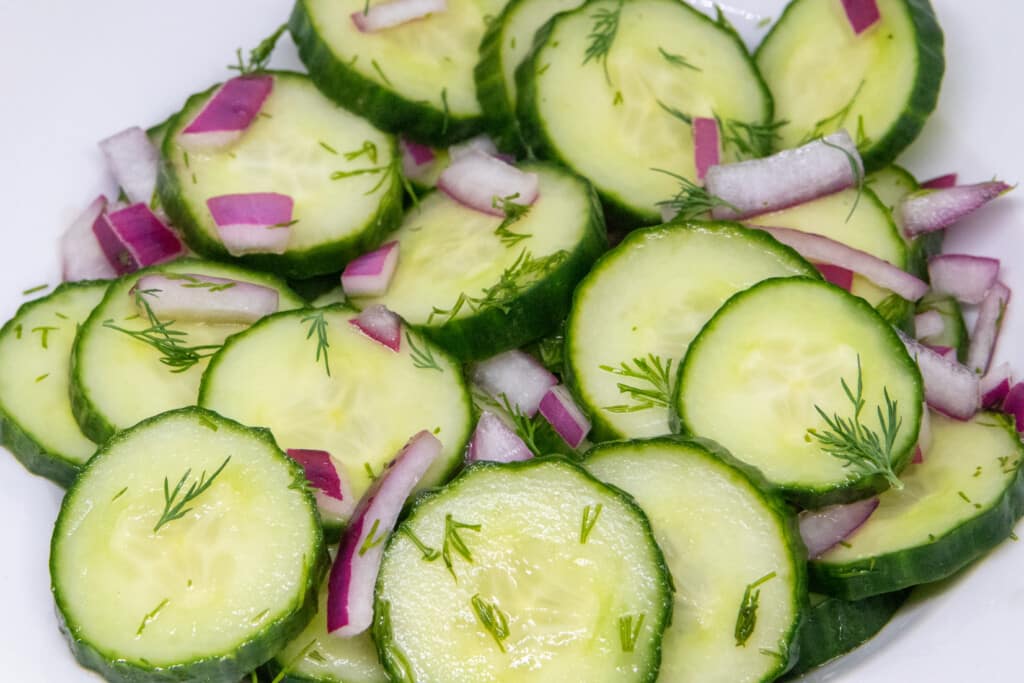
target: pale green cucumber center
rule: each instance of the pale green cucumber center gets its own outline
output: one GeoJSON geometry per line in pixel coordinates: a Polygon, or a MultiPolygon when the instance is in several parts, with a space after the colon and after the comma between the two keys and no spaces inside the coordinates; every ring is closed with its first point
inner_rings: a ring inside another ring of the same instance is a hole
{"type": "Polygon", "coordinates": [[[515,71],[528,55],[533,45],[533,40],[537,30],[556,14],[573,9],[582,4],[581,0],[528,0],[519,3],[507,18],[502,33],[503,42],[501,46],[501,62],[507,97],[510,105],[514,110],[517,94],[515,71]]]}
{"type": "Polygon", "coordinates": [[[903,168],[895,165],[891,165],[869,175],[865,180],[865,185],[872,190],[882,203],[889,211],[894,221],[899,217],[895,210],[899,203],[906,195],[919,189],[919,185],[913,176],[903,168]]]}

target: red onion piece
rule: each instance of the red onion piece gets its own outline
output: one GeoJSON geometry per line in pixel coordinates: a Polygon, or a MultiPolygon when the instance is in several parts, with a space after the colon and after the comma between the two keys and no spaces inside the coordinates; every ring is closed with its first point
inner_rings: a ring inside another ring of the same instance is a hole
{"type": "Polygon", "coordinates": [[[948,189],[957,185],[958,175],[954,173],[944,175],[933,178],[921,183],[920,188],[923,189],[948,189]]]}
{"type": "Polygon", "coordinates": [[[510,462],[527,460],[533,457],[533,453],[522,439],[498,416],[488,411],[484,411],[478,421],[467,451],[467,462],[483,461],[510,462]]]}
{"type": "Polygon", "coordinates": [[[386,293],[396,269],[399,255],[399,244],[396,240],[385,244],[376,250],[358,257],[347,264],[341,276],[341,284],[346,296],[378,296],[386,293]]]}
{"type": "Polygon", "coordinates": [[[511,350],[471,366],[470,375],[473,383],[489,396],[497,400],[505,397],[513,409],[528,417],[533,417],[538,411],[541,401],[550,388],[558,384],[558,379],[530,354],[517,350],[511,350]]]}
{"type": "Polygon", "coordinates": [[[945,320],[939,312],[934,310],[929,310],[916,315],[914,321],[915,336],[918,340],[942,334],[945,329],[945,320]]]}
{"type": "Polygon", "coordinates": [[[983,375],[987,372],[998,338],[1004,313],[1010,297],[1010,291],[1002,282],[997,282],[988,292],[981,304],[975,324],[971,335],[967,358],[967,366],[979,375],[983,375]]]}
{"type": "Polygon", "coordinates": [[[426,182],[428,176],[436,159],[435,151],[428,146],[420,144],[403,137],[398,140],[402,155],[402,171],[406,177],[416,181],[426,182]]]}
{"type": "Polygon", "coordinates": [[[338,500],[344,500],[340,478],[329,453],[322,450],[300,449],[288,449],[286,454],[302,466],[309,483],[327,495],[338,500]]]}
{"type": "Polygon", "coordinates": [[[384,549],[383,539],[391,533],[406,501],[422,477],[442,452],[442,443],[428,431],[422,431],[415,435],[377,479],[358,504],[340,546],[329,576],[327,607],[327,631],[339,636],[350,637],[365,631],[372,624],[374,589],[384,549]]]}
{"type": "Polygon", "coordinates": [[[898,208],[902,225],[906,234],[910,237],[946,228],[1012,189],[1007,183],[996,181],[977,184],[958,186],[946,189],[928,190],[912,193],[903,199],[898,208]]]}
{"type": "Polygon", "coordinates": [[[568,389],[564,386],[560,385],[551,388],[542,399],[539,408],[540,412],[562,438],[573,448],[578,448],[591,429],[591,424],[589,420],[576,404],[568,389]]]}
{"type": "Polygon", "coordinates": [[[348,322],[372,340],[396,352],[400,351],[402,322],[399,316],[379,303],[366,309],[348,322]]]}
{"type": "Polygon", "coordinates": [[[960,254],[940,254],[930,260],[928,265],[929,279],[934,292],[950,295],[962,302],[973,304],[981,303],[989,289],[997,282],[1001,263],[996,259],[960,254]]]}
{"type": "Polygon", "coordinates": [[[925,454],[929,452],[933,443],[933,434],[931,426],[931,422],[930,411],[926,403],[922,407],[921,418],[918,437],[918,442],[912,463],[919,464],[924,461],[925,454]]]}
{"type": "Polygon", "coordinates": [[[708,192],[735,207],[718,206],[711,212],[715,219],[739,219],[792,206],[854,186],[863,176],[863,165],[855,144],[844,130],[821,139],[765,158],[714,166],[707,171],[705,186],[708,192]]]}
{"type": "Polygon", "coordinates": [[[698,179],[703,181],[710,167],[720,164],[720,141],[717,121],[713,118],[698,117],[693,119],[692,131],[693,131],[695,162],[698,179]]]}
{"type": "Polygon", "coordinates": [[[504,209],[496,205],[496,199],[514,197],[517,204],[532,205],[537,199],[539,192],[539,179],[536,173],[526,173],[494,157],[474,151],[453,162],[441,175],[438,181],[438,188],[457,202],[478,211],[497,216],[504,216],[504,209]]]}
{"type": "Polygon", "coordinates": [[[279,292],[272,288],[244,281],[187,273],[165,273],[148,275],[140,277],[132,291],[147,292],[145,301],[160,319],[200,321],[210,323],[231,323],[250,324],[279,310],[279,292]]]}
{"type": "Polygon", "coordinates": [[[178,137],[178,142],[188,150],[212,150],[225,148],[240,138],[249,127],[262,108],[273,87],[273,77],[269,75],[247,75],[234,78],[223,83],[178,137]]]}
{"type": "Polygon", "coordinates": [[[233,257],[253,253],[284,253],[290,240],[294,206],[291,196],[275,193],[243,193],[216,196],[207,200],[207,205],[225,247],[233,257]]]}
{"type": "Polygon", "coordinates": [[[822,275],[825,280],[849,292],[852,287],[854,274],[851,270],[830,264],[820,263],[814,265],[822,275]]]}
{"type": "Polygon", "coordinates": [[[487,134],[481,134],[457,144],[450,146],[448,150],[450,160],[454,162],[474,152],[478,152],[487,155],[495,157],[499,157],[499,151],[494,141],[487,134]]]}
{"type": "Polygon", "coordinates": [[[1009,364],[1004,362],[990,369],[980,380],[980,387],[982,407],[986,409],[998,409],[1003,403],[1013,384],[1012,370],[1009,364]]]}
{"type": "Polygon", "coordinates": [[[156,185],[159,159],[159,152],[145,132],[140,127],[131,127],[99,142],[99,146],[116,181],[130,201],[148,203],[152,201],[156,185]]]}
{"type": "Polygon", "coordinates": [[[102,250],[118,274],[125,274],[141,268],[174,259],[184,254],[185,249],[179,237],[152,212],[146,204],[138,203],[110,213],[103,213],[93,222],[92,230],[102,250]]]}
{"type": "Polygon", "coordinates": [[[800,532],[807,550],[809,559],[815,559],[847,538],[863,525],[878,507],[880,501],[876,497],[844,505],[836,505],[820,509],[801,512],[798,519],[800,532]]]}
{"type": "Polygon", "coordinates": [[[428,16],[433,13],[447,11],[447,0],[393,0],[369,8],[367,12],[359,12],[351,14],[351,18],[354,24],[360,32],[367,33],[376,32],[404,24],[428,16]]]}
{"type": "Polygon", "coordinates": [[[922,449],[919,445],[915,449],[911,462],[911,464],[920,464],[924,462],[924,458],[922,449]]]}
{"type": "Polygon", "coordinates": [[[903,334],[898,332],[911,357],[915,359],[921,371],[927,404],[933,409],[955,419],[968,420],[976,414],[980,408],[980,388],[978,375],[952,358],[943,356],[903,334]]]}
{"type": "Polygon", "coordinates": [[[849,22],[855,34],[859,35],[879,21],[881,17],[876,0],[841,0],[849,22]]]}
{"type": "Polygon", "coordinates": [[[792,248],[809,260],[842,267],[861,275],[875,284],[891,291],[909,301],[915,301],[928,292],[928,284],[897,267],[872,255],[823,236],[787,228],[780,228],[750,225],[750,227],[766,231],[782,243],[792,248]]]}
{"type": "Polygon", "coordinates": [[[1020,382],[1011,387],[1002,403],[1002,412],[1014,417],[1016,428],[1019,433],[1024,431],[1024,382],[1020,382]]]}
{"type": "Polygon", "coordinates": [[[956,349],[947,346],[923,344],[928,348],[943,357],[955,358],[956,349]]]}
{"type": "Polygon", "coordinates": [[[93,225],[106,208],[107,202],[105,197],[99,196],[91,202],[88,206],[68,227],[63,234],[60,241],[60,251],[62,267],[62,277],[65,282],[94,279],[113,279],[118,275],[100,245],[92,229],[93,225]]]}

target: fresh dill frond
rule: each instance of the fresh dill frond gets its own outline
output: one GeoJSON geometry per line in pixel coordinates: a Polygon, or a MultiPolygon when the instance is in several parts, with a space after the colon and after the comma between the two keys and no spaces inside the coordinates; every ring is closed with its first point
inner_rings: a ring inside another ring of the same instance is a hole
{"type": "Polygon", "coordinates": [[[149,326],[139,330],[131,330],[118,326],[111,320],[104,321],[103,326],[122,333],[151,346],[161,354],[160,362],[170,367],[172,372],[178,373],[187,371],[203,359],[212,355],[221,347],[217,344],[188,346],[186,342],[187,332],[173,328],[175,320],[161,321],[156,315],[146,297],[151,296],[158,296],[159,290],[140,290],[135,293],[136,304],[145,314],[149,326]]]}
{"type": "Polygon", "coordinates": [[[639,637],[645,618],[644,614],[638,615],[627,615],[620,617],[618,621],[619,629],[620,645],[623,652],[633,652],[639,637]]]}
{"type": "Polygon", "coordinates": [[[841,127],[852,109],[855,102],[860,95],[864,87],[866,81],[862,79],[850,99],[838,110],[834,113],[817,121],[811,130],[803,137],[798,146],[809,143],[814,140],[836,131],[841,127]]]}
{"type": "Polygon", "coordinates": [[[471,604],[478,619],[494,640],[501,652],[505,652],[503,641],[507,639],[509,635],[508,615],[499,608],[496,602],[488,602],[482,599],[478,593],[471,598],[471,604]]]}
{"type": "Polygon", "coordinates": [[[406,331],[405,336],[406,340],[409,345],[411,358],[415,367],[422,369],[428,369],[437,371],[443,373],[443,369],[437,361],[432,351],[428,345],[418,346],[408,331],[406,331]]]}
{"type": "Polygon", "coordinates": [[[530,210],[530,205],[518,203],[513,200],[520,198],[519,192],[505,197],[494,196],[492,200],[492,207],[503,211],[505,217],[500,225],[496,228],[494,233],[506,247],[513,247],[523,240],[532,237],[532,234],[514,232],[509,228],[528,214],[530,210]]]}
{"type": "Polygon", "coordinates": [[[595,505],[588,505],[583,509],[580,536],[580,544],[586,544],[590,534],[595,526],[603,508],[603,504],[599,503],[595,505]]]}
{"type": "Polygon", "coordinates": [[[861,165],[856,157],[842,146],[833,143],[822,137],[821,142],[826,146],[837,150],[844,154],[850,166],[855,179],[857,190],[854,201],[844,222],[849,222],[856,210],[863,194],[865,185],[865,177],[861,165]]]}
{"type": "Polygon", "coordinates": [[[343,154],[345,159],[351,161],[361,156],[366,156],[372,164],[376,164],[378,160],[378,149],[376,144],[369,140],[365,140],[360,148],[343,154]]]}
{"type": "Polygon", "coordinates": [[[665,60],[672,65],[700,72],[702,71],[702,69],[694,65],[681,55],[668,52],[664,48],[659,46],[658,51],[665,60]]]}
{"type": "Polygon", "coordinates": [[[301,324],[309,323],[306,339],[311,339],[315,333],[317,344],[315,361],[319,363],[322,359],[327,377],[331,376],[328,354],[329,342],[327,334],[328,324],[322,311],[301,318],[301,324]]]}
{"type": "Polygon", "coordinates": [[[737,647],[744,647],[756,628],[757,612],[759,606],[760,586],[777,576],[774,571],[746,586],[738,612],[734,630],[734,635],[737,647]]]}
{"type": "Polygon", "coordinates": [[[232,456],[228,456],[208,479],[205,469],[201,474],[200,478],[189,486],[188,490],[182,493],[185,484],[191,474],[191,468],[187,469],[172,490],[167,477],[164,478],[163,490],[165,503],[164,509],[159,519],[153,529],[153,533],[157,533],[164,525],[183,517],[194,508],[185,507],[209,489],[230,461],[232,456]]]}
{"type": "Polygon", "coordinates": [[[767,123],[752,123],[740,121],[733,119],[723,119],[716,114],[715,118],[718,124],[721,137],[721,143],[723,150],[734,149],[739,156],[746,158],[761,158],[771,154],[776,140],[781,138],[779,130],[786,125],[789,121],[771,121],[767,123]]]}
{"type": "Polygon", "coordinates": [[[648,354],[647,358],[634,358],[631,365],[627,362],[620,363],[619,367],[600,365],[600,369],[618,376],[633,380],[643,385],[616,383],[620,394],[626,394],[633,403],[607,406],[602,409],[614,413],[631,413],[658,407],[663,408],[668,407],[671,400],[671,377],[672,359],[666,360],[654,354],[648,354]]]}
{"type": "Polygon", "coordinates": [[[228,69],[238,71],[240,75],[248,75],[265,71],[278,41],[281,36],[287,28],[287,23],[280,25],[270,36],[265,38],[254,48],[249,51],[248,62],[244,61],[241,48],[236,49],[237,64],[228,66],[228,69]]]}
{"type": "Polygon", "coordinates": [[[623,0],[618,0],[615,9],[609,9],[605,7],[598,8],[590,17],[595,20],[588,38],[588,44],[584,54],[583,65],[596,60],[601,63],[607,84],[612,85],[607,64],[607,59],[616,37],[623,4],[623,0]]]}
{"type": "Polygon", "coordinates": [[[481,532],[481,524],[469,524],[456,521],[449,512],[445,519],[445,532],[441,553],[444,564],[451,575],[457,582],[457,577],[454,570],[451,553],[453,549],[467,562],[473,563],[472,553],[459,533],[463,530],[481,532]]]}
{"type": "Polygon", "coordinates": [[[660,107],[668,114],[689,126],[692,126],[693,122],[692,116],[689,115],[677,109],[666,104],[659,99],[657,102],[660,107]]]}
{"type": "Polygon", "coordinates": [[[671,176],[679,182],[680,187],[675,196],[671,199],[658,202],[658,206],[664,207],[676,211],[676,217],[685,220],[690,220],[705,216],[713,209],[717,207],[727,207],[739,213],[739,209],[730,203],[712,194],[702,187],[680,175],[663,169],[654,168],[650,170],[671,176]]]}

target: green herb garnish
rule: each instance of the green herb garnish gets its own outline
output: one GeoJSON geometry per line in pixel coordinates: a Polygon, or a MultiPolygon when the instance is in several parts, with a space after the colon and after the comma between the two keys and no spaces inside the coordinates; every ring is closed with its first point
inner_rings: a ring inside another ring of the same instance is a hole
{"type": "Polygon", "coordinates": [[[671,199],[658,202],[657,205],[676,211],[676,217],[686,221],[702,217],[717,207],[726,207],[739,213],[740,209],[728,202],[710,193],[704,188],[694,183],[690,180],[678,174],[663,169],[654,168],[650,170],[671,176],[679,182],[680,186],[675,196],[671,199]]]}
{"type": "Polygon", "coordinates": [[[734,635],[737,647],[745,646],[756,627],[757,611],[759,604],[760,586],[776,576],[774,571],[746,586],[738,613],[734,630],[734,635]]]}
{"type": "Polygon", "coordinates": [[[425,344],[421,347],[416,345],[414,340],[407,330],[405,336],[407,342],[410,348],[410,356],[415,367],[422,369],[430,369],[443,373],[444,371],[436,359],[428,344],[425,344]]]}
{"type": "Polygon", "coordinates": [[[45,290],[50,286],[47,284],[42,284],[27,289],[22,292],[22,296],[26,296],[45,290]]]}
{"type": "Polygon", "coordinates": [[[243,60],[241,47],[236,50],[237,64],[228,66],[229,69],[238,71],[243,76],[265,71],[278,40],[287,28],[287,24],[281,24],[271,35],[264,39],[254,48],[249,51],[249,59],[247,63],[243,60]]]}
{"type": "Polygon", "coordinates": [[[151,346],[161,354],[160,362],[170,367],[172,372],[178,373],[187,371],[203,359],[210,356],[222,347],[218,344],[187,346],[185,342],[188,335],[185,331],[174,329],[175,320],[162,321],[157,317],[146,298],[148,296],[158,296],[159,290],[142,290],[135,293],[136,304],[144,311],[149,327],[139,330],[131,330],[116,326],[112,320],[104,321],[103,326],[122,333],[151,346]]]}
{"type": "Polygon", "coordinates": [[[473,563],[472,554],[459,534],[463,529],[480,533],[481,524],[472,524],[462,523],[454,520],[453,516],[449,513],[445,519],[445,534],[442,549],[442,558],[447,569],[457,582],[457,577],[454,571],[451,554],[452,548],[469,563],[473,563]]]}
{"type": "Polygon", "coordinates": [[[494,640],[501,652],[505,652],[503,641],[509,637],[508,615],[499,608],[496,602],[489,603],[476,594],[471,598],[471,604],[478,619],[494,640]]]}
{"type": "Polygon", "coordinates": [[[403,534],[419,549],[423,556],[422,558],[424,561],[431,562],[437,559],[442,554],[438,550],[425,544],[412,530],[408,525],[402,525],[399,529],[399,533],[403,534]]]}
{"type": "Polygon", "coordinates": [[[741,157],[752,158],[760,158],[768,155],[773,151],[775,140],[780,138],[779,129],[786,125],[788,121],[774,121],[766,123],[751,123],[730,119],[725,120],[715,115],[721,135],[721,142],[723,150],[733,148],[741,157]]]}
{"type": "Polygon", "coordinates": [[[637,616],[631,615],[627,615],[620,617],[618,621],[619,629],[620,646],[623,652],[633,652],[639,637],[645,618],[644,613],[637,616]]]}
{"type": "Polygon", "coordinates": [[[657,102],[660,107],[667,113],[681,122],[691,127],[693,122],[691,116],[677,109],[666,104],[659,99],[657,102]]]}
{"type": "Polygon", "coordinates": [[[690,69],[701,73],[702,69],[694,65],[682,56],[677,54],[670,53],[663,48],[659,46],[658,51],[667,62],[675,66],[690,69]]]}
{"type": "Polygon", "coordinates": [[[191,473],[191,468],[187,469],[173,489],[170,489],[169,480],[165,476],[163,489],[165,502],[164,510],[153,529],[154,534],[163,526],[184,516],[193,509],[184,507],[208,490],[230,461],[232,456],[228,456],[208,479],[205,469],[202,473],[199,480],[191,484],[187,491],[182,494],[182,490],[191,473]]]}
{"type": "Polygon", "coordinates": [[[351,161],[364,155],[369,159],[372,164],[376,164],[378,159],[378,149],[376,144],[369,140],[365,140],[360,148],[343,154],[345,159],[351,161]]]}
{"type": "Polygon", "coordinates": [[[814,126],[810,132],[806,134],[802,140],[798,143],[798,146],[806,144],[814,140],[822,137],[839,129],[849,114],[856,100],[861,93],[865,84],[865,80],[861,80],[855,91],[849,100],[839,110],[832,114],[815,122],[814,126]]]}
{"type": "Polygon", "coordinates": [[[619,0],[614,9],[608,9],[604,7],[597,9],[590,17],[595,20],[588,38],[589,42],[585,51],[583,63],[584,65],[593,60],[601,63],[607,84],[611,84],[607,63],[608,56],[617,34],[623,4],[623,0],[619,0]]]}
{"type": "Polygon", "coordinates": [[[602,409],[614,413],[631,413],[658,407],[667,408],[671,400],[671,377],[672,359],[665,360],[654,354],[648,354],[647,358],[633,358],[631,367],[629,363],[621,363],[618,368],[607,365],[598,366],[602,370],[641,383],[641,386],[620,382],[616,384],[620,393],[628,395],[633,403],[607,406],[602,409]]]}
{"type": "Polygon", "coordinates": [[[165,598],[152,610],[144,616],[136,632],[136,637],[141,636],[146,628],[159,614],[167,605],[169,603],[169,599],[165,598]]]}
{"type": "Polygon", "coordinates": [[[43,349],[48,349],[48,338],[49,332],[59,330],[59,327],[49,326],[38,326],[31,329],[32,334],[33,333],[39,332],[41,336],[41,345],[43,349]]]}
{"type": "Polygon", "coordinates": [[[308,316],[301,319],[301,323],[309,323],[309,328],[307,332],[306,339],[311,339],[315,333],[317,340],[317,344],[315,362],[319,363],[322,359],[327,377],[331,376],[328,354],[329,342],[327,335],[328,324],[322,311],[308,316]]]}
{"type": "Polygon", "coordinates": [[[381,533],[378,537],[377,532],[380,525],[380,519],[375,519],[368,533],[364,539],[358,551],[360,557],[370,550],[380,545],[387,537],[387,533],[381,533]]]}
{"type": "Polygon", "coordinates": [[[586,544],[590,534],[595,526],[603,508],[602,504],[599,503],[595,505],[588,505],[583,509],[580,536],[580,544],[586,544]]]}
{"type": "Polygon", "coordinates": [[[492,200],[492,207],[503,211],[505,217],[501,224],[496,228],[494,233],[506,247],[511,248],[523,240],[532,236],[531,234],[517,233],[510,230],[510,226],[520,220],[528,214],[530,209],[529,205],[521,204],[514,201],[519,198],[520,194],[516,193],[505,197],[494,196],[492,200]]]}

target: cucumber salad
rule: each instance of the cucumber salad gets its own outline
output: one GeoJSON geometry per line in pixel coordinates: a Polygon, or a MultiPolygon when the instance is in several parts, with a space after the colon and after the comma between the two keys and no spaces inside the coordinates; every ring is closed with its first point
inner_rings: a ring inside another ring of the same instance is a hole
{"type": "Polygon", "coordinates": [[[98,146],[116,189],[79,206],[59,238],[60,283],[25,288],[23,303],[0,330],[0,443],[25,469],[62,489],[47,560],[52,601],[63,638],[78,665],[116,683],[424,683],[549,682],[747,683],[795,680],[875,638],[900,610],[1010,541],[1024,509],[1024,379],[996,354],[1011,298],[1005,263],[944,242],[947,230],[996,213],[1014,187],[997,167],[976,179],[942,167],[919,179],[899,164],[938,106],[954,24],[942,24],[929,0],[793,0],[757,26],[753,50],[720,7],[704,12],[683,0],[295,0],[262,40],[239,50],[218,83],[195,83],[166,117],[112,132],[98,146]],[[292,42],[301,68],[275,68],[292,42]]]}

